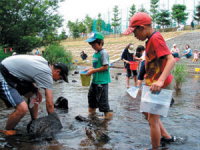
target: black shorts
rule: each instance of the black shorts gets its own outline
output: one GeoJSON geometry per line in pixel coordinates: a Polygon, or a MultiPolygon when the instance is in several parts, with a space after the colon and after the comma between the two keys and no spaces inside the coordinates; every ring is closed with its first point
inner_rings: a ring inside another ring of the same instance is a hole
{"type": "Polygon", "coordinates": [[[129,78],[132,76],[137,76],[137,70],[133,70],[127,69],[127,75],[125,75],[129,78]]]}
{"type": "Polygon", "coordinates": [[[146,72],[145,69],[145,61],[142,61],[141,64],[138,77],[138,80],[144,80],[144,76],[146,72]]]}
{"type": "Polygon", "coordinates": [[[109,112],[111,111],[110,108],[108,101],[108,84],[93,84],[93,82],[90,86],[89,92],[88,95],[88,100],[89,108],[99,108],[99,111],[102,112],[109,112]]]}

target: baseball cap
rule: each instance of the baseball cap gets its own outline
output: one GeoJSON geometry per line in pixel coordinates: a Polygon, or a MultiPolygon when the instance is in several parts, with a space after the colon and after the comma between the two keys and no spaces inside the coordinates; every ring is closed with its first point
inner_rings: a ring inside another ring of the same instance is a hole
{"type": "Polygon", "coordinates": [[[63,80],[66,82],[68,82],[68,67],[63,63],[59,63],[61,62],[54,64],[54,68],[55,67],[61,70],[60,75],[61,75],[63,80]]]}
{"type": "Polygon", "coordinates": [[[139,12],[135,14],[131,17],[129,24],[129,27],[128,28],[123,34],[127,35],[132,33],[135,29],[137,26],[143,25],[147,25],[152,24],[152,19],[147,13],[141,12],[139,12]]]}
{"type": "Polygon", "coordinates": [[[99,32],[93,32],[93,34],[92,32],[90,36],[86,41],[86,42],[90,42],[88,43],[95,41],[97,39],[103,40],[104,38],[103,34],[102,34],[99,32]]]}

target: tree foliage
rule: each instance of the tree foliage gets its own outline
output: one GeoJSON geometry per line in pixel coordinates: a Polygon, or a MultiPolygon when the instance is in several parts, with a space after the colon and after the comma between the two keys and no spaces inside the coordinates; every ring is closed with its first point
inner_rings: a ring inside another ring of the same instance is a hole
{"type": "Polygon", "coordinates": [[[117,5],[115,5],[113,9],[113,16],[112,21],[112,25],[114,28],[114,33],[117,33],[118,29],[120,25],[120,22],[121,18],[119,16],[119,9],[117,5]]]}
{"type": "Polygon", "coordinates": [[[163,27],[161,28],[164,28],[169,25],[170,25],[170,12],[167,10],[161,10],[160,13],[157,14],[157,16],[156,23],[161,26],[163,27]]]}
{"type": "Polygon", "coordinates": [[[185,12],[186,8],[186,6],[181,4],[175,4],[174,6],[173,4],[172,11],[172,18],[175,19],[179,26],[180,23],[184,23],[187,19],[188,13],[185,12]]]}
{"type": "Polygon", "coordinates": [[[89,18],[89,14],[88,16],[87,14],[84,20],[84,23],[86,27],[87,33],[88,33],[92,32],[92,28],[93,20],[90,16],[89,18]]]}
{"type": "Polygon", "coordinates": [[[136,12],[136,7],[134,3],[130,8],[129,13],[129,18],[131,18],[136,12]]]}
{"type": "Polygon", "coordinates": [[[143,4],[139,10],[138,8],[138,12],[143,12],[148,13],[148,11],[144,8],[143,4]]]}
{"type": "Polygon", "coordinates": [[[96,24],[96,28],[98,32],[101,32],[102,30],[102,25],[103,21],[101,17],[101,14],[99,12],[98,17],[96,24]]]}
{"type": "Polygon", "coordinates": [[[153,22],[156,22],[158,12],[157,7],[158,9],[158,4],[159,0],[151,0],[150,9],[151,15],[153,22]]]}
{"type": "Polygon", "coordinates": [[[0,0],[0,25],[1,29],[0,34],[0,44],[4,46],[12,47],[16,51],[19,53],[24,53],[30,51],[34,48],[44,45],[48,44],[56,39],[57,35],[55,31],[57,28],[62,26],[62,17],[55,13],[58,7],[58,3],[64,0],[0,0]]]}
{"type": "Polygon", "coordinates": [[[72,63],[72,53],[69,51],[65,50],[65,48],[57,43],[52,43],[54,44],[49,45],[45,50],[43,55],[46,60],[51,64],[54,64],[60,62],[67,64],[70,68],[70,64],[72,63]]]}
{"type": "Polygon", "coordinates": [[[196,10],[194,15],[194,19],[198,22],[199,25],[200,19],[200,4],[196,6],[196,10]]]}
{"type": "Polygon", "coordinates": [[[70,21],[68,21],[67,25],[71,34],[73,38],[79,38],[81,33],[86,33],[87,29],[87,28],[84,24],[83,22],[79,22],[78,19],[74,22],[70,21]]]}

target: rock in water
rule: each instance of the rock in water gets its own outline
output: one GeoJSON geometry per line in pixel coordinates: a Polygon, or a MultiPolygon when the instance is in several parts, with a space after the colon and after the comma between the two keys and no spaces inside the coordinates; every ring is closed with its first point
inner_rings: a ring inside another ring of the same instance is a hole
{"type": "Polygon", "coordinates": [[[59,97],[56,101],[54,105],[55,108],[62,109],[66,109],[64,110],[68,109],[68,100],[65,98],[61,96],[62,97],[59,97]]]}
{"type": "Polygon", "coordinates": [[[62,128],[63,127],[56,113],[52,113],[47,116],[43,117],[42,117],[32,121],[27,125],[27,129],[28,133],[34,137],[41,137],[48,138],[53,137],[53,135],[60,131],[62,128]]]}

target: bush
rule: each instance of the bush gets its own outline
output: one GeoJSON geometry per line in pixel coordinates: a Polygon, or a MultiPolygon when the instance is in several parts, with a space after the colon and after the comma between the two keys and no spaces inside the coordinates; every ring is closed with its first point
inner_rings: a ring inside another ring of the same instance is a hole
{"type": "Polygon", "coordinates": [[[182,84],[182,83],[186,81],[187,71],[187,69],[185,65],[183,64],[176,64],[175,67],[172,72],[173,75],[175,80],[175,87],[176,89],[180,89],[182,84]]]}
{"type": "Polygon", "coordinates": [[[0,62],[5,58],[11,56],[13,54],[10,52],[4,53],[4,51],[2,47],[0,45],[0,62]]]}
{"type": "Polygon", "coordinates": [[[71,68],[72,60],[72,53],[70,51],[64,50],[66,49],[62,46],[56,43],[52,44],[46,48],[43,55],[46,60],[51,64],[54,64],[60,62],[64,63],[70,68],[71,68]]]}

